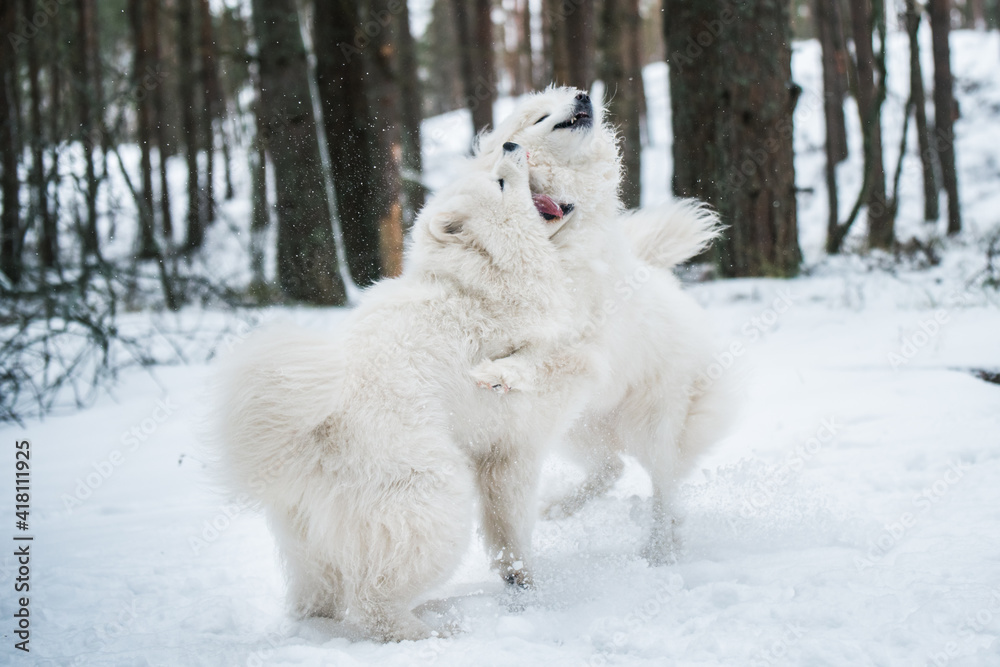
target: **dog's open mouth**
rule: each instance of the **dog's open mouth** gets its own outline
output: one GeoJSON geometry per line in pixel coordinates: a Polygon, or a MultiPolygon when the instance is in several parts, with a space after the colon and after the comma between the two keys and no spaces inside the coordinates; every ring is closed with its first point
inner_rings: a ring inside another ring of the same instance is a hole
{"type": "Polygon", "coordinates": [[[570,118],[553,126],[553,130],[569,128],[574,129],[588,128],[592,126],[593,122],[593,118],[591,113],[585,110],[577,110],[570,118]]]}
{"type": "Polygon", "coordinates": [[[574,208],[574,204],[560,204],[547,195],[541,194],[533,194],[532,199],[536,209],[543,218],[547,221],[551,221],[559,219],[570,213],[574,208]]]}

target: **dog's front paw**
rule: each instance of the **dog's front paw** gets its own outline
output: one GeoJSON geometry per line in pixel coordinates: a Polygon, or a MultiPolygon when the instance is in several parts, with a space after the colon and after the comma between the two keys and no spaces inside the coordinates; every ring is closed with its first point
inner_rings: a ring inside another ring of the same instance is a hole
{"type": "Polygon", "coordinates": [[[520,375],[512,365],[501,361],[487,359],[480,363],[469,372],[480,388],[488,389],[501,394],[506,394],[513,390],[524,390],[524,383],[520,375]]]}

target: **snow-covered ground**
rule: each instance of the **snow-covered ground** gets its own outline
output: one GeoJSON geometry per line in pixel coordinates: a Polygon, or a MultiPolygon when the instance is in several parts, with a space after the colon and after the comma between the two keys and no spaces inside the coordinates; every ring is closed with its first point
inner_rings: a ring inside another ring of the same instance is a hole
{"type": "MultiPolygon", "coordinates": [[[[14,440],[31,440],[31,654],[14,650],[14,541],[3,549],[0,664],[79,665],[547,665],[1000,665],[1000,386],[976,378],[968,369],[1000,369],[1000,293],[986,287],[985,235],[1000,227],[1000,80],[998,35],[955,33],[953,45],[962,118],[956,128],[967,234],[944,244],[938,267],[859,254],[829,260],[820,254],[825,223],[820,107],[808,106],[820,83],[816,44],[797,44],[793,68],[805,91],[797,113],[798,184],[815,190],[800,197],[800,222],[807,274],[791,281],[741,280],[692,285],[691,290],[713,315],[722,334],[718,370],[743,377],[746,399],[738,425],[681,488],[686,550],[677,565],[651,568],[638,555],[649,520],[649,481],[632,462],[613,491],[568,520],[539,522],[534,536],[537,587],[514,595],[489,571],[487,555],[474,546],[452,579],[428,595],[419,613],[432,626],[458,625],[462,631],[451,638],[387,645],[351,641],[337,624],[316,620],[293,624],[283,610],[283,586],[272,539],[261,516],[229,503],[212,485],[199,442],[208,366],[164,367],[151,376],[136,371],[90,409],[0,430],[5,445],[0,510],[14,535],[14,440]]],[[[664,67],[647,68],[652,140],[644,175],[647,193],[665,192],[669,168],[664,67]]],[[[431,183],[446,182],[451,159],[465,150],[467,117],[458,112],[427,121],[424,132],[431,183]]],[[[886,114],[886,163],[894,165],[906,72],[905,43],[892,34],[891,88],[886,114]]],[[[921,221],[919,170],[906,167],[899,237],[940,235],[921,221]]],[[[282,315],[318,329],[336,326],[344,312],[297,308],[282,315]]],[[[544,481],[546,496],[570,488],[580,472],[554,459],[544,481]]],[[[852,197],[859,150],[842,172],[844,201],[852,197]]],[[[235,346],[259,318],[222,342],[235,346]]]]}

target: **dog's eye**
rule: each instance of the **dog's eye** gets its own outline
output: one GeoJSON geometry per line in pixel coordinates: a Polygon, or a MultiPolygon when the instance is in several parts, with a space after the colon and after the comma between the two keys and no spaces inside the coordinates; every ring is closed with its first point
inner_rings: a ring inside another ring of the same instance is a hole
{"type": "Polygon", "coordinates": [[[535,122],[534,124],[538,124],[545,120],[549,117],[549,114],[545,114],[547,115],[544,115],[535,122]]]}
{"type": "Polygon", "coordinates": [[[504,179],[499,179],[498,183],[501,191],[503,191],[505,183],[504,184],[504,179]]]}

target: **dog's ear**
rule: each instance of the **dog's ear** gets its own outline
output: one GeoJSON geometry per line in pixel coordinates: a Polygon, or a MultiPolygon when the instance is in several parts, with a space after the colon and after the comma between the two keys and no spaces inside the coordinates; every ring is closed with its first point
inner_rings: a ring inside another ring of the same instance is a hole
{"type": "Polygon", "coordinates": [[[429,222],[428,229],[432,237],[441,242],[454,242],[463,229],[467,217],[456,211],[447,211],[436,214],[429,222]]]}

